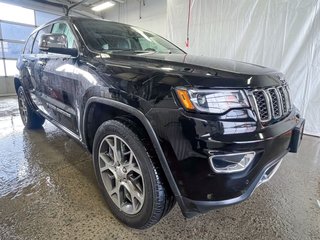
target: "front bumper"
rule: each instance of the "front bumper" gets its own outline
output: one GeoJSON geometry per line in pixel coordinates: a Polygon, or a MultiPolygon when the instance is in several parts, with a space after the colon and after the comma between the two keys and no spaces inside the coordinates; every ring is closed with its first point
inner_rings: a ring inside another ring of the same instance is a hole
{"type": "Polygon", "coordinates": [[[192,200],[188,198],[182,197],[182,200],[185,206],[186,211],[183,213],[187,217],[192,217],[200,213],[204,213],[211,210],[236,204],[246,200],[253,194],[254,190],[262,184],[266,182],[271,179],[271,177],[275,174],[279,167],[282,161],[282,158],[273,161],[268,164],[261,172],[243,194],[237,197],[232,198],[224,200],[216,201],[200,201],[192,200]]]}
{"type": "MultiPolygon", "coordinates": [[[[272,176],[279,165],[283,156],[289,152],[294,144],[293,137],[296,128],[303,124],[304,120],[298,117],[298,114],[294,110],[282,121],[269,126],[260,128],[257,126],[255,131],[251,131],[232,134],[225,134],[225,131],[221,131],[221,126],[224,126],[221,119],[211,119],[206,116],[202,116],[191,114],[187,114],[179,110],[155,109],[149,112],[149,119],[154,128],[168,162],[172,174],[179,189],[180,193],[177,198],[183,213],[187,217],[191,217],[196,214],[205,212],[209,210],[242,202],[252,194],[255,188],[272,176]],[[210,158],[212,151],[216,151],[229,153],[236,152],[245,152],[252,151],[256,152],[254,159],[246,169],[240,172],[230,173],[217,173],[213,171],[210,165],[210,158]]],[[[240,126],[237,122],[234,126],[240,126]]]]}

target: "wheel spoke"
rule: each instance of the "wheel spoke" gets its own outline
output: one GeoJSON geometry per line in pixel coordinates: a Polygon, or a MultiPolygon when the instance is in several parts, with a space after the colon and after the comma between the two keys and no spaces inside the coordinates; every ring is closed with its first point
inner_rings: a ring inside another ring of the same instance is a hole
{"type": "Polygon", "coordinates": [[[107,166],[114,167],[115,165],[115,163],[113,159],[106,154],[104,153],[100,153],[99,156],[101,160],[102,160],[106,167],[107,166]]]}
{"type": "Polygon", "coordinates": [[[121,151],[121,145],[122,141],[120,139],[116,138],[115,143],[116,143],[115,147],[116,151],[116,159],[119,164],[121,164],[122,160],[121,151]]]}
{"type": "Polygon", "coordinates": [[[117,181],[116,180],[116,185],[109,193],[109,194],[112,198],[116,205],[121,209],[122,207],[122,203],[120,191],[120,186],[121,186],[119,182],[117,181]],[[117,196],[114,196],[115,195],[117,196]]]}
{"type": "Polygon", "coordinates": [[[120,150],[121,148],[120,154],[121,152],[121,159],[123,164],[125,164],[125,160],[126,156],[127,156],[132,153],[130,149],[125,149],[127,148],[124,142],[121,141],[121,146],[120,150]]]}
{"type": "Polygon", "coordinates": [[[130,154],[133,153],[129,150],[130,151],[123,152],[122,155],[125,156],[130,154]]]}
{"type": "Polygon", "coordinates": [[[127,184],[128,188],[132,198],[132,201],[134,201],[133,197],[134,198],[140,202],[138,203],[142,203],[144,199],[143,196],[144,195],[140,193],[140,192],[131,181],[128,181],[127,184]]]}
{"type": "Polygon", "coordinates": [[[107,165],[103,167],[100,167],[100,172],[102,173],[108,171],[109,171],[113,174],[116,179],[118,178],[116,171],[114,167],[109,165],[107,165]]]}
{"type": "Polygon", "coordinates": [[[129,164],[133,164],[132,163],[134,156],[132,152],[130,151],[129,164]]]}
{"type": "Polygon", "coordinates": [[[113,137],[111,138],[107,138],[106,140],[110,148],[115,152],[116,150],[115,145],[116,147],[116,141],[115,143],[116,139],[117,138],[113,137]]]}
{"type": "Polygon", "coordinates": [[[127,167],[128,174],[130,172],[134,172],[139,175],[142,175],[142,173],[139,167],[140,166],[135,165],[137,164],[131,163],[133,164],[128,164],[127,167]]]}
{"type": "Polygon", "coordinates": [[[121,158],[120,155],[120,151],[119,140],[116,136],[112,137],[112,141],[111,139],[107,139],[107,141],[109,145],[113,152],[113,156],[114,160],[116,163],[120,163],[121,158]]]}
{"type": "Polygon", "coordinates": [[[133,171],[140,175],[142,174],[140,169],[136,162],[134,155],[132,151],[130,151],[130,155],[128,163],[122,165],[126,167],[128,172],[133,171]]]}
{"type": "Polygon", "coordinates": [[[132,201],[132,198],[130,193],[126,187],[124,189],[124,197],[130,201],[132,201]]]}

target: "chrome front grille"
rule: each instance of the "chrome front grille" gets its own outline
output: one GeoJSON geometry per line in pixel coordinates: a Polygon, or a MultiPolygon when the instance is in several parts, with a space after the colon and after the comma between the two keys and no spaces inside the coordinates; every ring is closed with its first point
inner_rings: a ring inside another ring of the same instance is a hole
{"type": "Polygon", "coordinates": [[[275,87],[266,89],[262,89],[252,90],[252,94],[255,105],[256,111],[261,122],[265,123],[274,120],[278,119],[287,115],[291,109],[291,105],[290,98],[288,90],[286,86],[275,87]]]}

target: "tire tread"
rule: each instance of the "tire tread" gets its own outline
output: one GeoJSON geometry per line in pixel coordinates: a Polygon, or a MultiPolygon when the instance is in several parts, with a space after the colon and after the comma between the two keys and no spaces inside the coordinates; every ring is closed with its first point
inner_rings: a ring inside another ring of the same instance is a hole
{"type": "MultiPolygon", "coordinates": [[[[45,118],[41,116],[37,113],[29,106],[28,102],[26,102],[27,110],[27,114],[28,114],[27,118],[27,122],[25,123],[25,127],[28,129],[37,129],[41,127],[42,127],[43,123],[45,122],[45,118]]],[[[20,93],[22,90],[22,94],[23,92],[25,99],[26,97],[24,90],[22,86],[21,85],[18,89],[18,98],[20,93]]]]}
{"type": "Polygon", "coordinates": [[[161,218],[165,216],[172,208],[174,206],[175,200],[167,184],[163,180],[165,179],[161,167],[156,159],[155,151],[152,145],[141,129],[133,121],[126,119],[117,119],[104,122],[98,129],[96,135],[100,133],[106,125],[113,126],[120,128],[128,135],[133,138],[135,142],[140,142],[143,147],[143,151],[147,153],[147,157],[152,161],[152,169],[155,182],[153,187],[154,187],[155,198],[152,203],[153,207],[149,218],[142,223],[133,227],[139,229],[145,229],[150,227],[159,222],[161,218]]]}

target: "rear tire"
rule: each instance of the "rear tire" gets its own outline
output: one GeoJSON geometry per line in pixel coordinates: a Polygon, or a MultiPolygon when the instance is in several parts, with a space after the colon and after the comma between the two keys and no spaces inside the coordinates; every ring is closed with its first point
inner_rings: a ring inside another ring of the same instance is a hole
{"type": "Polygon", "coordinates": [[[18,89],[18,98],[19,110],[22,121],[24,125],[27,129],[35,129],[40,128],[43,124],[45,120],[45,118],[44,118],[37,113],[31,108],[26,100],[26,96],[24,90],[22,86],[21,85],[18,89]]]}
{"type": "Polygon", "coordinates": [[[132,128],[128,123],[111,120],[102,124],[98,129],[95,135],[93,146],[93,160],[95,172],[99,186],[112,213],[123,223],[132,228],[141,229],[148,228],[155,224],[170,211],[175,202],[174,198],[164,182],[162,176],[161,170],[155,161],[149,148],[146,147],[141,138],[132,128]]]}

